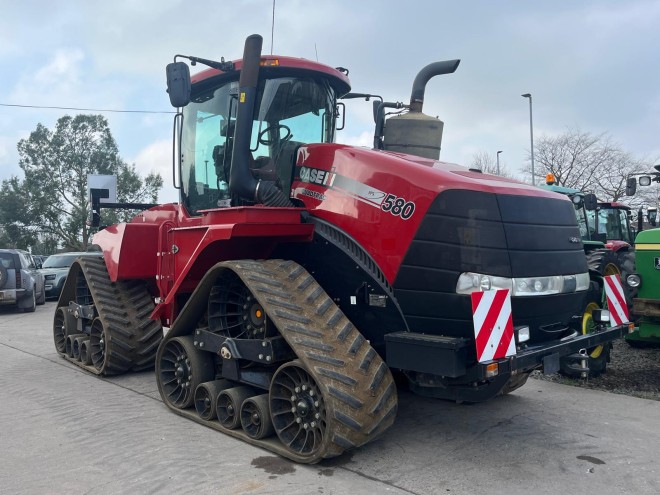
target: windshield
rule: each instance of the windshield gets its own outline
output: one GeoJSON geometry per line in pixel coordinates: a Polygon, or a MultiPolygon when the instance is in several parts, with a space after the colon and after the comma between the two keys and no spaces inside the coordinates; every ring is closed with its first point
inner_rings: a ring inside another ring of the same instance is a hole
{"type": "MultiPolygon", "coordinates": [[[[288,196],[292,179],[297,147],[304,144],[330,142],[334,141],[335,97],[333,89],[325,80],[306,77],[285,77],[259,81],[254,114],[250,147],[255,164],[251,168],[256,179],[275,181],[288,196]]],[[[238,81],[230,81],[217,88],[194,95],[190,104],[185,107],[181,143],[181,174],[183,201],[189,212],[194,214],[201,210],[231,206],[231,198],[228,187],[238,95],[238,81]]]]}
{"type": "Polygon", "coordinates": [[[79,255],[50,255],[47,259],[43,264],[43,268],[66,268],[71,266],[74,261],[79,255]]]}
{"type": "Polygon", "coordinates": [[[598,220],[597,224],[598,232],[606,235],[607,240],[621,240],[630,243],[632,243],[631,237],[628,228],[628,223],[627,210],[618,208],[601,208],[598,212],[598,220]]]}

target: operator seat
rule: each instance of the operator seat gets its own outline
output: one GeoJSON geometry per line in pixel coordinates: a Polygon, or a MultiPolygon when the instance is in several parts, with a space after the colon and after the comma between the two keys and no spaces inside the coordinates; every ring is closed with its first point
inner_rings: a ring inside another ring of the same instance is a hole
{"type": "Polygon", "coordinates": [[[305,143],[290,140],[283,143],[275,158],[277,175],[281,183],[283,192],[288,192],[290,190],[295,171],[295,167],[297,152],[298,148],[305,143]]]}

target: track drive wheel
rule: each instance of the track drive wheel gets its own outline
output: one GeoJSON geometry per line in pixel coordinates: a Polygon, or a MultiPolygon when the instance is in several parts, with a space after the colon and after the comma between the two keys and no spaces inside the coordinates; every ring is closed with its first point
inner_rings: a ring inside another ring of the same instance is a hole
{"type": "Polygon", "coordinates": [[[304,367],[299,360],[294,360],[283,365],[279,368],[272,379],[269,396],[271,414],[275,431],[283,444],[291,451],[299,456],[322,457],[331,444],[327,431],[331,420],[327,410],[323,392],[312,376],[304,367]]]}
{"type": "Polygon", "coordinates": [[[202,383],[213,380],[215,374],[212,354],[195,349],[193,342],[193,336],[184,336],[170,339],[159,351],[156,364],[157,379],[162,387],[164,399],[174,408],[183,409],[190,407],[193,403],[197,387],[202,383]]]}

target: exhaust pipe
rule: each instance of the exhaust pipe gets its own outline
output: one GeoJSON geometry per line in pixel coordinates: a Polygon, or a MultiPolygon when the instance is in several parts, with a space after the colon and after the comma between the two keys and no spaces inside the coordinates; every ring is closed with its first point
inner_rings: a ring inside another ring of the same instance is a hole
{"type": "MultiPolygon", "coordinates": [[[[385,124],[384,113],[379,113],[374,141],[374,147],[390,151],[404,153],[434,160],[439,160],[444,124],[441,120],[422,113],[426,83],[433,77],[439,75],[453,73],[458,67],[460,60],[448,60],[429,64],[420,71],[414,79],[409,107],[409,112],[389,118],[385,124]]],[[[380,107],[391,106],[384,103],[380,107]]]]}
{"type": "Polygon", "coordinates": [[[255,201],[256,197],[257,182],[250,172],[249,167],[250,161],[249,157],[252,128],[252,122],[254,111],[261,53],[263,38],[258,35],[251,35],[246,39],[239,81],[239,100],[236,120],[229,187],[231,192],[246,200],[255,201]]]}
{"type": "Polygon", "coordinates": [[[255,106],[263,38],[255,33],[246,39],[239,81],[239,100],[236,119],[229,187],[230,191],[245,200],[261,203],[267,206],[293,206],[289,198],[280,191],[273,182],[257,181],[253,176],[250,170],[250,164],[252,160],[250,148],[254,110],[255,106]]]}
{"type": "Polygon", "coordinates": [[[421,112],[422,110],[426,85],[431,78],[438,75],[449,74],[455,72],[461,61],[457,59],[455,60],[451,60],[432,63],[424,67],[417,75],[414,80],[412,90],[410,102],[410,112],[421,112]]]}

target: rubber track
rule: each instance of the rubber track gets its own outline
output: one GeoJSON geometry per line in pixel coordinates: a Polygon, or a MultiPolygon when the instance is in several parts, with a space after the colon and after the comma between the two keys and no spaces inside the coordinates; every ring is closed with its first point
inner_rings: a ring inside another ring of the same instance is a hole
{"type": "Polygon", "coordinates": [[[192,410],[179,410],[166,403],[174,412],[300,463],[316,463],[322,459],[339,455],[346,450],[358,447],[375,439],[392,425],[395,419],[398,403],[396,387],[389,368],[323,289],[304,268],[292,261],[268,260],[264,261],[232,261],[219,264],[236,273],[256,298],[304,366],[322,389],[326,407],[327,424],[324,445],[315,456],[302,456],[288,450],[276,436],[262,440],[251,439],[241,429],[227,430],[216,421],[204,421],[192,410]]]}
{"type": "MultiPolygon", "coordinates": [[[[162,339],[163,332],[160,323],[149,318],[154,306],[153,301],[142,281],[134,280],[111,282],[105,263],[102,259],[86,258],[79,258],[74,264],[65,284],[75,284],[77,275],[80,270],[84,276],[93,299],[97,313],[103,324],[106,334],[106,362],[103,370],[98,370],[92,365],[85,365],[80,361],[70,358],[65,354],[59,354],[75,364],[97,375],[114,375],[132,371],[139,371],[153,368],[158,347],[162,339]]],[[[58,306],[68,306],[68,301],[59,300],[58,306]]]]}

